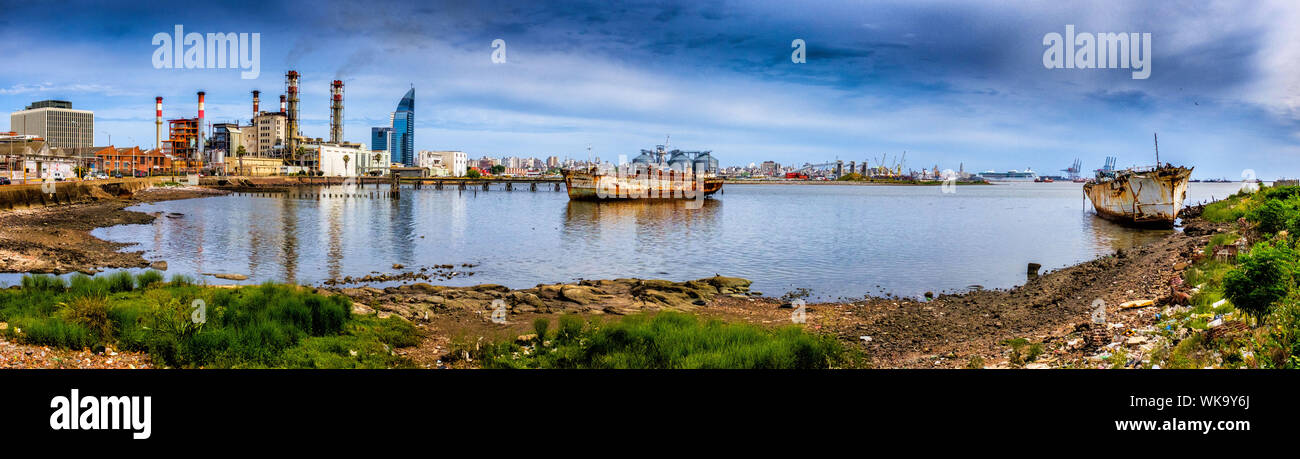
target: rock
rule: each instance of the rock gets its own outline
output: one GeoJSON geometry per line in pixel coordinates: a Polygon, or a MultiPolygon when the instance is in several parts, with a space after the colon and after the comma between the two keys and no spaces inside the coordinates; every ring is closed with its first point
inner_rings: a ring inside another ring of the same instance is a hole
{"type": "Polygon", "coordinates": [[[1127,339],[1126,342],[1127,345],[1135,345],[1144,343],[1147,341],[1147,337],[1143,336],[1135,336],[1127,339]]]}
{"type": "Polygon", "coordinates": [[[701,280],[717,288],[719,293],[743,293],[748,291],[749,287],[752,283],[750,280],[736,277],[715,276],[714,277],[701,280]]]}
{"type": "Polygon", "coordinates": [[[546,308],[546,304],[536,295],[532,293],[516,291],[512,291],[506,296],[516,304],[524,304],[532,307],[536,309],[542,309],[546,308]]]}
{"type": "Polygon", "coordinates": [[[538,335],[534,333],[530,334],[520,335],[516,338],[516,342],[523,344],[529,343],[538,339],[538,335]]]}
{"type": "Polygon", "coordinates": [[[240,281],[247,280],[248,276],[240,274],[226,273],[208,273],[206,274],[220,279],[240,281]]]}
{"type": "Polygon", "coordinates": [[[593,302],[597,299],[590,287],[578,286],[564,286],[560,291],[560,295],[563,299],[583,305],[585,305],[593,302]]]}
{"type": "Polygon", "coordinates": [[[404,265],[396,263],[395,262],[392,266],[392,269],[397,270],[404,269],[404,265]]]}
{"type": "Polygon", "coordinates": [[[420,282],[422,283],[416,283],[409,286],[410,289],[415,290],[432,293],[436,293],[441,292],[448,289],[450,287],[442,286],[436,286],[426,283],[420,282]]]}
{"type": "Polygon", "coordinates": [[[153,261],[149,266],[152,269],[160,271],[165,271],[168,269],[168,265],[166,261],[153,261]]]}
{"type": "Polygon", "coordinates": [[[360,303],[353,303],[351,309],[353,314],[362,315],[368,315],[374,312],[373,308],[360,303]]]}
{"type": "Polygon", "coordinates": [[[1184,262],[1180,262],[1173,265],[1173,269],[1178,270],[1182,270],[1188,267],[1188,263],[1184,262]]]}

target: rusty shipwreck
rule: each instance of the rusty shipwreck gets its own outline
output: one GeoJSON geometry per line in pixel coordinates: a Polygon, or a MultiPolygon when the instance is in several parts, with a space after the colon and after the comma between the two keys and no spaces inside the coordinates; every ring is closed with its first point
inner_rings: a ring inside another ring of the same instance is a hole
{"type": "Polygon", "coordinates": [[[710,151],[695,151],[667,150],[666,145],[657,145],[655,150],[641,150],[641,155],[630,162],[614,168],[589,167],[562,171],[570,200],[680,200],[703,199],[722,190],[723,180],[718,174],[718,160],[712,157],[710,151]]]}
{"type": "Polygon", "coordinates": [[[1192,168],[1166,164],[1160,166],[1119,170],[1098,170],[1096,177],[1083,185],[1084,194],[1092,203],[1098,216],[1127,225],[1139,226],[1172,227],[1182,209],[1192,168]]]}

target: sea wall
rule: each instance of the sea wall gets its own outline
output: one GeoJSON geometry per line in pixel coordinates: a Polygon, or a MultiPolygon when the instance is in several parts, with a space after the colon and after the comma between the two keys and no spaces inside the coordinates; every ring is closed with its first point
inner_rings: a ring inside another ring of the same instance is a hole
{"type": "Polygon", "coordinates": [[[8,210],[55,206],[102,199],[129,196],[140,190],[153,186],[167,178],[161,177],[150,177],[146,178],[132,178],[86,181],[70,181],[54,182],[45,187],[41,184],[29,184],[0,186],[0,211],[8,210]]]}

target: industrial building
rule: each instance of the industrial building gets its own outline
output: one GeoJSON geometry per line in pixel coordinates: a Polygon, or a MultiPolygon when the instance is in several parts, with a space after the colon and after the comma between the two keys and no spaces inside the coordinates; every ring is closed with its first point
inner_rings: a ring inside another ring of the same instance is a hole
{"type": "Polygon", "coordinates": [[[91,147],[93,142],[94,122],[93,112],[88,110],[74,110],[70,101],[46,100],[32,103],[23,110],[11,113],[10,130],[20,135],[33,135],[41,137],[51,148],[70,147],[91,147]]]}

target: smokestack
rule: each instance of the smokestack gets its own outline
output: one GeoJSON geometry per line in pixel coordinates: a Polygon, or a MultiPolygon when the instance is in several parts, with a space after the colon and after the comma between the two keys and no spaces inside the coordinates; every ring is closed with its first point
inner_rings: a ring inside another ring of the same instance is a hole
{"type": "Polygon", "coordinates": [[[342,100],[343,94],[343,82],[340,80],[334,80],[331,84],[331,112],[330,139],[331,143],[338,144],[342,143],[343,133],[343,118],[342,120],[343,104],[342,100]]]}
{"type": "Polygon", "coordinates": [[[198,116],[197,125],[198,123],[197,151],[202,154],[205,150],[204,148],[205,120],[205,91],[198,91],[198,116]]]}
{"type": "Polygon", "coordinates": [[[260,90],[252,90],[253,100],[253,115],[256,116],[259,112],[259,108],[260,90]]]}
{"type": "Polygon", "coordinates": [[[297,139],[300,134],[298,124],[299,120],[298,115],[299,93],[299,73],[295,71],[291,70],[286,73],[286,82],[288,99],[287,128],[286,136],[288,137],[287,146],[290,157],[297,160],[297,139]]]}
{"type": "Polygon", "coordinates": [[[282,114],[286,113],[286,96],[282,94],[282,95],[278,96],[280,97],[280,103],[279,112],[282,114]]]}
{"type": "Polygon", "coordinates": [[[161,137],[162,115],[162,102],[163,98],[160,96],[155,98],[156,106],[156,130],[155,149],[161,149],[161,137]]]}

